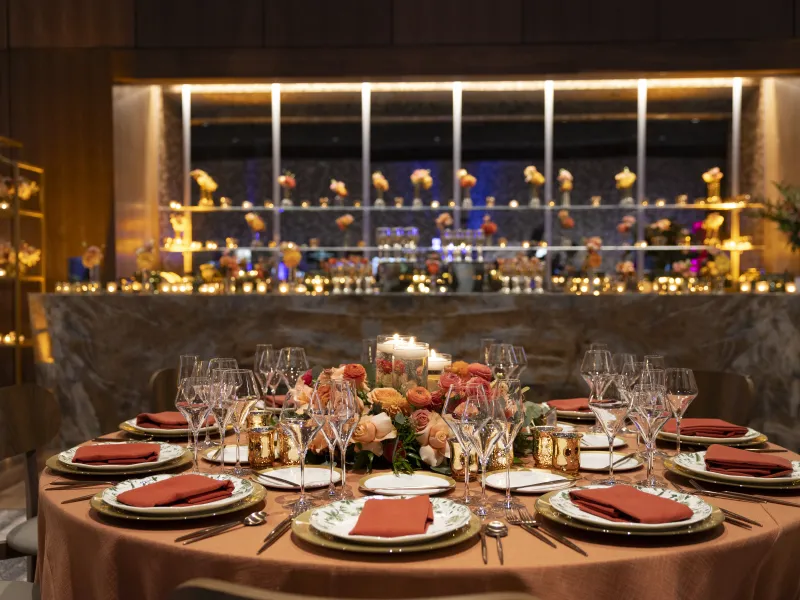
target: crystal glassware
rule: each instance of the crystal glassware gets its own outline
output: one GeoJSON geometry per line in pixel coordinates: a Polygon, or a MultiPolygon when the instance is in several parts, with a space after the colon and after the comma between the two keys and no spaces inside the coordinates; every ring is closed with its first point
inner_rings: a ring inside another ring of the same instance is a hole
{"type": "Polygon", "coordinates": [[[231,421],[233,410],[233,405],[231,401],[231,390],[228,384],[225,380],[224,375],[227,369],[219,369],[211,370],[210,385],[209,404],[211,412],[214,416],[219,436],[219,449],[216,455],[219,459],[220,465],[224,464],[225,436],[227,428],[231,421]]]}
{"type": "Polygon", "coordinates": [[[193,449],[193,472],[197,473],[200,471],[198,462],[199,438],[199,431],[207,419],[210,409],[208,400],[209,396],[210,379],[206,377],[193,377],[189,376],[182,381],[176,401],[176,408],[186,419],[194,442],[193,449]]]}
{"type": "MultiPolygon", "coordinates": [[[[208,361],[207,376],[211,376],[215,370],[222,369],[238,369],[238,364],[235,358],[213,358],[208,361]]],[[[206,431],[204,440],[202,445],[204,448],[211,447],[213,444],[210,435],[210,431],[208,428],[206,431]]]]}
{"type": "Polygon", "coordinates": [[[378,335],[376,339],[375,368],[376,386],[381,387],[392,387],[393,383],[393,365],[392,365],[394,345],[401,342],[408,342],[411,337],[404,335],[394,334],[392,335],[378,335]]]}
{"type": "Polygon", "coordinates": [[[613,485],[619,482],[614,477],[614,439],[622,428],[630,409],[629,403],[620,389],[622,375],[610,374],[601,377],[601,383],[605,392],[599,397],[590,397],[589,406],[608,438],[609,444],[609,478],[596,482],[600,484],[613,485]]]}
{"type": "Polygon", "coordinates": [[[361,416],[357,399],[357,393],[351,380],[337,380],[330,383],[330,393],[327,410],[328,419],[332,425],[332,430],[340,450],[342,468],[339,498],[345,498],[352,497],[352,493],[346,483],[346,450],[361,416]]]}
{"type": "Polygon", "coordinates": [[[494,344],[489,347],[487,365],[491,367],[494,379],[512,378],[516,372],[519,363],[514,350],[514,346],[510,344],[494,344]]]}
{"type": "MultiPolygon", "coordinates": [[[[586,352],[582,361],[580,370],[582,376],[590,388],[589,402],[594,398],[602,399],[602,381],[611,371],[611,356],[609,350],[590,350],[586,352]]],[[[590,431],[594,433],[598,433],[603,432],[597,421],[590,431]]]]}
{"type": "MultiPolygon", "coordinates": [[[[267,392],[274,375],[276,362],[277,358],[273,346],[265,344],[258,344],[256,348],[254,359],[254,369],[261,391],[262,398],[266,404],[267,392]]],[[[274,404],[274,394],[271,403],[274,404]]]]}
{"type": "Polygon", "coordinates": [[[589,350],[590,351],[609,351],[608,345],[605,343],[590,343],[589,350]]]}
{"type": "Polygon", "coordinates": [[[246,471],[241,464],[241,431],[246,428],[247,417],[250,411],[256,404],[260,397],[258,385],[253,371],[249,369],[231,369],[224,372],[223,380],[230,391],[230,399],[232,410],[232,423],[236,437],[236,462],[232,472],[236,476],[246,475],[246,471]]]}
{"type": "Polygon", "coordinates": [[[411,388],[419,386],[427,387],[429,344],[414,341],[411,337],[408,342],[395,342],[392,352],[393,386],[404,394],[411,388]]]}
{"type": "Polygon", "coordinates": [[[515,346],[513,347],[517,363],[517,368],[512,378],[520,379],[522,374],[527,367],[528,363],[527,355],[524,347],[520,346],[515,346]]]}
{"type": "Polygon", "coordinates": [[[479,362],[488,365],[489,357],[489,350],[491,346],[500,342],[493,338],[482,338],[480,341],[480,353],[479,362]]]}
{"type": "MultiPolygon", "coordinates": [[[[498,382],[493,391],[499,401],[505,416],[506,426],[502,429],[497,442],[509,459],[516,438],[525,420],[525,410],[521,385],[519,379],[507,379],[498,382]]],[[[496,508],[507,509],[518,507],[522,505],[511,497],[511,482],[510,473],[512,460],[506,459],[506,492],[505,499],[499,502],[496,508]]]]}
{"type": "MultiPolygon", "coordinates": [[[[180,355],[179,360],[179,366],[177,376],[177,386],[176,403],[180,396],[182,383],[185,379],[194,375],[196,370],[198,361],[200,361],[200,357],[197,355],[180,355]]],[[[193,449],[192,436],[191,431],[187,435],[187,449],[193,449]]]]}
{"type": "Polygon", "coordinates": [[[305,461],[309,445],[326,421],[325,412],[317,393],[313,393],[306,403],[290,387],[280,413],[279,424],[285,435],[293,440],[298,452],[300,468],[300,494],[298,500],[293,504],[294,512],[298,513],[313,507],[315,503],[305,493],[305,461]]]}
{"type": "Polygon", "coordinates": [[[652,474],[655,454],[655,440],[658,433],[673,413],[666,398],[665,388],[659,386],[645,385],[640,385],[633,393],[631,415],[633,422],[639,430],[645,443],[647,465],[646,478],[635,483],[645,487],[656,487],[664,483],[652,474]]]}
{"type": "Polygon", "coordinates": [[[276,366],[276,370],[280,375],[281,379],[289,390],[294,389],[298,379],[309,369],[309,364],[304,349],[300,347],[287,347],[281,349],[276,366]]]}
{"type": "Polygon", "coordinates": [[[663,356],[659,355],[646,355],[644,358],[644,368],[649,370],[650,369],[658,369],[665,370],[665,360],[663,356]]]}
{"type": "Polygon", "coordinates": [[[676,452],[680,453],[681,436],[680,429],[682,417],[691,403],[698,394],[698,390],[692,370],[687,368],[671,368],[666,370],[665,374],[667,398],[674,417],[676,422],[677,447],[676,452]]]}
{"type": "Polygon", "coordinates": [[[464,476],[464,494],[461,500],[455,501],[468,506],[474,502],[470,495],[469,482],[470,476],[469,459],[473,450],[470,444],[470,440],[465,436],[462,427],[462,418],[465,402],[465,398],[463,390],[464,386],[459,383],[450,386],[447,391],[445,402],[442,411],[442,416],[449,427],[451,431],[461,448],[465,463],[464,476]]]}

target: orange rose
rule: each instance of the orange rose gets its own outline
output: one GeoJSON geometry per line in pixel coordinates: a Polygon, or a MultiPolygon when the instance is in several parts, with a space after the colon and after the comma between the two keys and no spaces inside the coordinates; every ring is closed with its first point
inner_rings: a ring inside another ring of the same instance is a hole
{"type": "Polygon", "coordinates": [[[377,426],[370,420],[362,419],[355,428],[352,439],[355,442],[365,444],[373,442],[377,435],[377,426]]]}
{"type": "Polygon", "coordinates": [[[330,399],[331,391],[331,386],[327,384],[322,384],[317,386],[317,394],[320,401],[323,406],[327,406],[330,399]]]}
{"type": "Polygon", "coordinates": [[[313,452],[319,454],[329,448],[328,443],[324,433],[323,433],[322,428],[315,436],[309,445],[309,449],[313,452]]]}
{"type": "Polygon", "coordinates": [[[464,361],[456,361],[451,364],[449,371],[458,375],[462,379],[468,379],[470,375],[469,374],[469,365],[464,361]]]}
{"type": "Polygon", "coordinates": [[[366,372],[363,366],[359,364],[349,364],[344,366],[343,378],[354,381],[358,385],[364,382],[366,377],[366,372]]]}
{"type": "Polygon", "coordinates": [[[408,403],[415,409],[427,408],[431,403],[431,394],[424,386],[417,386],[408,390],[406,398],[407,396],[408,403]]]}
{"type": "Polygon", "coordinates": [[[441,450],[446,448],[450,430],[446,422],[442,420],[431,426],[428,439],[428,445],[437,450],[441,450]]]}
{"type": "Polygon", "coordinates": [[[471,363],[468,368],[468,374],[472,377],[479,377],[487,381],[491,382],[492,378],[492,373],[491,368],[486,365],[479,363],[471,363]]]}

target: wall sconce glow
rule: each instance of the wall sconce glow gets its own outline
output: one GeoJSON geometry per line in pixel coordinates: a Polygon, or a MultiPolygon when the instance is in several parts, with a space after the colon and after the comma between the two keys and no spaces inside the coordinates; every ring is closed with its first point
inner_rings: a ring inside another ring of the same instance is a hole
{"type": "Polygon", "coordinates": [[[796,293],[797,289],[795,282],[786,282],[785,287],[785,292],[793,294],[796,293]]]}
{"type": "Polygon", "coordinates": [[[106,289],[107,293],[112,294],[116,293],[117,289],[117,285],[116,282],[108,282],[106,286],[106,289]]]}
{"type": "Polygon", "coordinates": [[[756,293],[760,293],[761,294],[769,292],[770,286],[769,282],[765,281],[758,281],[756,284],[755,289],[756,293]]]}

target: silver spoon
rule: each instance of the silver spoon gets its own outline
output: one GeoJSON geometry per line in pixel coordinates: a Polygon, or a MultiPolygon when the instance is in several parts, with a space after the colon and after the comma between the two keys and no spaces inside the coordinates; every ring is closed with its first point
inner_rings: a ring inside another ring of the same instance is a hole
{"type": "Polygon", "coordinates": [[[502,521],[491,521],[486,528],[487,535],[496,538],[497,550],[501,566],[504,564],[503,548],[501,538],[508,535],[508,528],[502,521]]]}
{"type": "Polygon", "coordinates": [[[183,545],[186,545],[221,534],[234,529],[241,525],[246,527],[253,526],[259,526],[267,522],[267,514],[262,511],[258,511],[251,514],[246,517],[241,521],[232,524],[224,525],[184,542],[183,545]]]}

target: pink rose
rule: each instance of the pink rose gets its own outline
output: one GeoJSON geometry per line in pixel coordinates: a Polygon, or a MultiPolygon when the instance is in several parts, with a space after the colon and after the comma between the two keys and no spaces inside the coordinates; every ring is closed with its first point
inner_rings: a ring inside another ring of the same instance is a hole
{"type": "Polygon", "coordinates": [[[310,369],[304,373],[301,378],[305,384],[305,385],[310,386],[313,380],[312,374],[312,370],[310,369]]]}
{"type": "Polygon", "coordinates": [[[424,430],[429,424],[431,420],[431,412],[424,409],[420,409],[413,412],[410,417],[413,424],[414,424],[415,430],[418,434],[424,430]]]}
{"type": "Polygon", "coordinates": [[[480,385],[482,386],[487,397],[489,397],[491,390],[490,382],[486,380],[481,377],[471,377],[465,384],[465,386],[476,385],[480,385]]]}
{"type": "Polygon", "coordinates": [[[469,375],[474,378],[475,377],[479,377],[487,381],[491,382],[492,378],[492,373],[491,368],[483,364],[477,363],[471,363],[468,368],[469,375]]]}
{"type": "Polygon", "coordinates": [[[444,399],[445,392],[439,388],[431,394],[431,403],[430,407],[433,409],[439,409],[443,406],[445,397],[444,399]]]}
{"type": "Polygon", "coordinates": [[[443,392],[447,393],[451,386],[456,386],[457,390],[461,383],[461,379],[456,373],[448,372],[443,372],[440,377],[439,382],[439,387],[443,392]]]}

